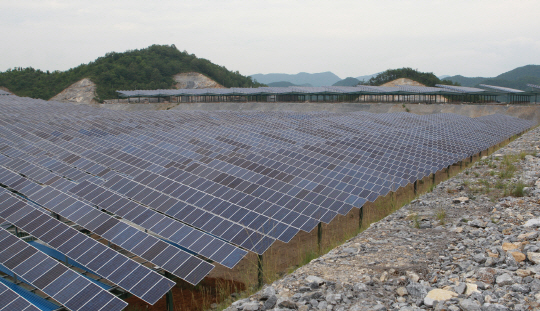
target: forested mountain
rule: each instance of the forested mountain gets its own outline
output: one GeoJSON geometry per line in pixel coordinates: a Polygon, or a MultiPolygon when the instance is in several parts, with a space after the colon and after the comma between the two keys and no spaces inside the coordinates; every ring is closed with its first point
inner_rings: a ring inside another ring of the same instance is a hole
{"type": "Polygon", "coordinates": [[[436,76],[432,73],[427,73],[418,71],[411,68],[403,68],[399,69],[390,69],[383,72],[369,79],[365,84],[370,85],[378,86],[397,79],[402,78],[408,78],[415,81],[423,84],[427,86],[434,86],[438,84],[460,85],[448,80],[441,80],[436,76]]]}
{"type": "Polygon", "coordinates": [[[130,50],[123,53],[112,52],[89,63],[64,71],[45,72],[34,68],[16,68],[0,73],[0,86],[6,87],[17,95],[36,98],[49,99],[70,85],[84,78],[88,78],[97,84],[97,101],[117,98],[116,90],[146,89],[166,89],[174,87],[173,75],[184,72],[199,72],[226,87],[257,87],[263,85],[255,82],[250,78],[229,70],[223,66],[216,65],[208,60],[200,58],[185,51],[181,52],[173,45],[153,45],[147,48],[138,50],[130,50]]]}
{"type": "Polygon", "coordinates": [[[480,84],[484,84],[502,86],[523,90],[527,90],[531,89],[526,84],[540,84],[540,65],[526,65],[501,74],[493,78],[479,77],[470,78],[459,75],[446,78],[452,81],[457,82],[464,86],[474,87],[480,84]]]}

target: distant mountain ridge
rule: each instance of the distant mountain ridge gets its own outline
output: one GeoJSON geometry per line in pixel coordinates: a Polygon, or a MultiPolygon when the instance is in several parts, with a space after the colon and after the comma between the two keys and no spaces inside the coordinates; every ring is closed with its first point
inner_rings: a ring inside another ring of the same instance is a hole
{"type": "Polygon", "coordinates": [[[279,81],[277,82],[273,82],[266,84],[270,87],[287,87],[296,86],[307,87],[311,87],[312,85],[308,83],[299,85],[297,85],[287,81],[279,81]]]}
{"type": "Polygon", "coordinates": [[[528,65],[519,67],[494,77],[466,77],[459,75],[449,77],[445,79],[460,83],[463,86],[474,87],[480,84],[484,84],[508,87],[523,90],[530,90],[530,87],[527,87],[527,84],[540,84],[540,65],[528,65]]]}
{"type": "Polygon", "coordinates": [[[271,74],[256,74],[249,76],[253,79],[260,83],[267,84],[277,82],[289,82],[293,84],[298,85],[309,84],[313,86],[330,86],[337,82],[341,80],[341,78],[329,71],[325,72],[317,73],[311,73],[301,72],[297,74],[269,73],[271,74]]]}

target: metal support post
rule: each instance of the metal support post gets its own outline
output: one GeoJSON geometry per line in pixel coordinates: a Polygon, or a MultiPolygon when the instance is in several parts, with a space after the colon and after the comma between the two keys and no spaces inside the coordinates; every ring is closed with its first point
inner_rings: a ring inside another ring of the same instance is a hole
{"type": "MultiPolygon", "coordinates": [[[[165,296],[166,296],[166,305],[167,311],[175,311],[174,302],[172,291],[172,287],[171,290],[168,291],[165,296]]],[[[174,276],[173,275],[167,272],[165,272],[164,276],[170,279],[174,276]]]]}
{"type": "Polygon", "coordinates": [[[359,226],[360,230],[362,228],[363,220],[363,207],[360,207],[359,214],[359,226]]]}
{"type": "Polygon", "coordinates": [[[318,224],[317,234],[318,242],[318,247],[319,255],[321,252],[322,235],[322,224],[320,221],[318,224]]]}
{"type": "Polygon", "coordinates": [[[418,182],[416,179],[413,185],[414,187],[414,195],[416,198],[417,194],[417,182],[418,182]]]}
{"type": "Polygon", "coordinates": [[[260,289],[264,285],[263,270],[263,255],[261,254],[259,255],[258,256],[258,286],[260,289]]]}

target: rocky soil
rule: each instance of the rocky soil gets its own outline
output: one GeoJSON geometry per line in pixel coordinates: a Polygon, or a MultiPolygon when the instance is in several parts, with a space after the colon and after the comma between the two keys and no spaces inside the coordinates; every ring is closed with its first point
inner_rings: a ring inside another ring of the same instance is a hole
{"type": "Polygon", "coordinates": [[[455,177],[441,183],[429,193],[423,195],[345,243],[270,285],[248,298],[234,302],[226,311],[282,310],[287,309],[306,311],[385,310],[418,310],[422,309],[449,310],[540,310],[540,156],[537,152],[540,142],[540,128],[536,128],[489,156],[474,164],[455,177]]]}

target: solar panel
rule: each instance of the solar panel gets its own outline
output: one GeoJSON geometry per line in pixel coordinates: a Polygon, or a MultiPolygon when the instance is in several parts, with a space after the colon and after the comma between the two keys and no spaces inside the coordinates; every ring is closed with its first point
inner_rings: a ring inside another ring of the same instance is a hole
{"type": "Polygon", "coordinates": [[[2,283],[0,281],[0,311],[39,311],[40,309],[30,303],[30,302],[2,283]]]}
{"type": "Polygon", "coordinates": [[[17,238],[4,229],[0,228],[0,247],[3,251],[0,254],[0,263],[7,268],[14,272],[28,283],[36,287],[62,304],[72,310],[81,310],[84,308],[92,310],[98,310],[107,305],[113,302],[110,310],[122,310],[128,304],[113,295],[105,291],[85,278],[43,253],[27,243],[17,238]],[[68,290],[70,295],[65,295],[68,290]],[[56,284],[64,284],[60,287],[56,284]],[[99,296],[101,299],[93,299],[99,296]]]}
{"type": "MultiPolygon", "coordinates": [[[[199,258],[179,252],[177,247],[232,268],[250,251],[262,254],[277,240],[288,242],[301,230],[310,232],[321,222],[329,223],[333,219],[404,186],[479,152],[529,128],[534,123],[507,116],[495,115],[473,118],[451,114],[417,115],[406,113],[373,114],[365,112],[343,113],[315,112],[154,111],[134,112],[116,111],[8,96],[0,98],[0,106],[7,114],[0,116],[0,182],[31,200],[24,223],[18,224],[45,242],[55,244],[67,236],[49,215],[47,220],[35,213],[44,208],[76,223],[129,251],[196,284],[213,267],[199,258]],[[130,222],[133,226],[120,222],[117,217],[130,222]],[[178,259],[170,262],[171,254],[178,259]]],[[[180,94],[219,96],[229,94],[309,94],[324,95],[349,94],[401,94],[480,93],[479,89],[456,87],[429,88],[356,86],[313,88],[302,87],[213,90],[182,90],[128,91],[125,96],[174,96],[180,94]]],[[[99,256],[90,249],[94,270],[106,262],[131,270],[132,263],[125,261],[113,251],[99,256]]],[[[105,265],[97,270],[120,283],[121,276],[131,285],[127,290],[141,293],[143,289],[132,285],[139,272],[128,274],[105,265]]],[[[75,239],[62,250],[78,257],[91,241],[75,239]]],[[[155,289],[146,299],[158,298],[164,291],[155,289]]],[[[168,285],[166,279],[151,284],[168,285]]]]}
{"type": "MultiPolygon", "coordinates": [[[[30,199],[97,234],[101,235],[108,240],[125,249],[153,263],[162,267],[173,274],[193,284],[197,284],[202,278],[195,278],[195,276],[199,277],[203,277],[210,272],[213,266],[200,259],[194,257],[182,250],[167,244],[152,236],[142,232],[124,223],[85,204],[81,204],[66,194],[49,187],[45,187],[39,191],[37,191],[28,196],[30,199]],[[198,262],[196,272],[184,270],[187,263],[193,261],[198,262]],[[153,254],[146,253],[151,249],[157,249],[158,247],[163,251],[153,254]],[[167,252],[167,258],[162,258],[157,255],[163,252],[167,252]],[[116,236],[108,231],[113,229],[119,232],[116,236]]],[[[0,168],[1,174],[0,181],[17,190],[24,191],[13,182],[4,180],[15,174],[4,169],[0,168]]],[[[93,240],[88,240],[87,243],[91,244],[93,240]]],[[[88,249],[85,245],[82,249],[88,249]]]]}
{"type": "Polygon", "coordinates": [[[516,89],[505,87],[489,85],[484,84],[480,84],[480,86],[499,91],[509,93],[523,93],[524,91],[516,89]]]}
{"type": "MultiPolygon", "coordinates": [[[[5,189],[0,189],[0,203],[0,217],[33,235],[66,255],[73,260],[84,266],[90,271],[107,279],[153,305],[157,300],[146,300],[147,295],[157,295],[154,292],[155,282],[146,282],[154,279],[168,281],[170,289],[174,283],[123,255],[119,254],[95,240],[85,235],[57,220],[52,218],[41,211],[27,204],[21,200],[11,195],[5,189]],[[145,277],[133,279],[127,277],[133,272],[136,267],[136,272],[143,271],[145,277]],[[122,272],[122,276],[117,278],[109,278],[117,269],[122,272]],[[35,223],[42,224],[36,228],[31,225],[35,223]]],[[[159,288],[155,288],[162,297],[166,292],[159,288]]],[[[112,227],[109,231],[116,229],[112,227]]]]}
{"type": "Polygon", "coordinates": [[[478,93],[485,92],[485,90],[483,89],[471,87],[458,86],[448,85],[436,84],[437,87],[450,90],[457,91],[463,93],[478,93]]]}

